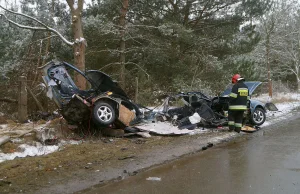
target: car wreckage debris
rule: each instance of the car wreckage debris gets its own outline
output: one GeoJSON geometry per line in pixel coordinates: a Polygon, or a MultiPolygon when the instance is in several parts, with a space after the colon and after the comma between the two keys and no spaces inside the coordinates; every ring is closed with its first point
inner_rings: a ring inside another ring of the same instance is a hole
{"type": "Polygon", "coordinates": [[[36,138],[42,143],[46,145],[56,145],[60,142],[59,141],[57,137],[57,131],[55,129],[49,128],[41,128],[43,129],[36,130],[36,138]]]}
{"type": "Polygon", "coordinates": [[[161,178],[159,177],[149,177],[147,178],[146,179],[146,180],[153,181],[161,181],[161,178]]]}
{"type": "Polygon", "coordinates": [[[119,122],[128,127],[134,121],[136,124],[142,117],[139,106],[130,100],[127,95],[112,78],[103,72],[95,70],[91,70],[83,72],[74,66],[65,62],[55,61],[51,61],[41,68],[43,71],[43,79],[48,88],[47,96],[55,102],[64,118],[68,121],[69,124],[90,126],[91,121],[98,127],[109,127],[113,124],[119,122]],[[82,90],[77,87],[71,76],[75,72],[83,76],[91,87],[87,90],[82,90]]]}
{"type": "MultiPolygon", "coordinates": [[[[58,106],[63,117],[72,125],[84,125],[90,127],[92,121],[93,127],[122,129],[129,134],[138,133],[142,136],[148,137],[151,134],[141,133],[146,131],[138,130],[132,133],[132,129],[125,127],[131,127],[141,123],[158,122],[168,122],[179,129],[185,129],[192,130],[200,126],[205,127],[219,127],[228,124],[227,116],[230,90],[232,86],[227,88],[220,96],[216,96],[211,98],[201,92],[183,92],[173,95],[168,95],[161,106],[162,110],[151,110],[141,105],[134,103],[117,83],[109,76],[103,72],[96,70],[91,70],[83,72],[74,66],[65,62],[56,61],[52,61],[41,67],[43,74],[43,79],[48,87],[48,95],[58,106]],[[79,89],[75,84],[71,76],[75,72],[81,74],[89,84],[90,88],[86,90],[79,89]],[[181,100],[182,107],[170,108],[170,104],[177,100],[181,100]],[[148,109],[145,112],[141,109],[148,109]]],[[[246,120],[255,125],[262,125],[265,121],[265,113],[266,109],[277,110],[276,106],[271,103],[265,105],[259,101],[250,99],[246,116],[246,120]],[[262,118],[256,116],[262,114],[262,118]]],[[[254,82],[245,82],[250,89],[250,95],[262,82],[252,81],[254,82]]]]}

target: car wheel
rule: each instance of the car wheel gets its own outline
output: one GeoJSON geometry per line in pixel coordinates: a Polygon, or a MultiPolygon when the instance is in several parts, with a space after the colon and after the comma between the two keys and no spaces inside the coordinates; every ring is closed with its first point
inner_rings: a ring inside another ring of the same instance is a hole
{"type": "Polygon", "coordinates": [[[264,123],[266,119],[266,115],[264,110],[263,109],[258,107],[259,108],[255,108],[255,109],[251,115],[251,120],[252,124],[257,125],[258,125],[258,126],[263,124],[264,123]]]}
{"type": "Polygon", "coordinates": [[[93,109],[93,118],[96,123],[96,124],[101,125],[106,125],[106,126],[111,124],[115,121],[116,115],[115,109],[113,107],[110,103],[104,102],[100,102],[96,103],[93,109]]]}

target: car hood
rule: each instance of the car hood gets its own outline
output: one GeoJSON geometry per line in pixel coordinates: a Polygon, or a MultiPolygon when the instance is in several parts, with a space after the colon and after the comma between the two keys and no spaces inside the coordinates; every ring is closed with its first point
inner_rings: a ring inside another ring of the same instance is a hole
{"type": "MultiPolygon", "coordinates": [[[[249,95],[252,95],[255,90],[262,82],[256,81],[247,81],[249,82],[244,82],[244,84],[248,87],[249,93],[249,95]]],[[[229,95],[231,92],[232,86],[234,85],[230,84],[226,89],[220,96],[229,96],[229,95]]]]}
{"type": "Polygon", "coordinates": [[[92,82],[93,87],[96,91],[97,90],[104,92],[109,91],[114,93],[115,94],[128,98],[127,94],[123,91],[123,89],[119,86],[117,82],[112,79],[111,77],[104,73],[100,71],[94,70],[90,70],[85,73],[85,74],[90,82],[92,82]]]}

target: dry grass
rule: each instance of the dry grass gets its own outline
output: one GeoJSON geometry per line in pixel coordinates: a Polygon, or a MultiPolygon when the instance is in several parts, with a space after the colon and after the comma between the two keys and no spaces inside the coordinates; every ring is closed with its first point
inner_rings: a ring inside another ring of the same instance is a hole
{"type": "Polygon", "coordinates": [[[297,99],[286,97],[282,97],[276,98],[276,97],[272,99],[272,102],[275,103],[283,103],[290,102],[294,102],[299,101],[297,99]]]}

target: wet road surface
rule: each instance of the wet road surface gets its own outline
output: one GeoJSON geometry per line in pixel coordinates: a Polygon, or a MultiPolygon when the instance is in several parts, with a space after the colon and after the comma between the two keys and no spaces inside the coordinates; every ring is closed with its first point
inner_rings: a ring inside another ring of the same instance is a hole
{"type": "Polygon", "coordinates": [[[295,120],[283,122],[271,127],[257,132],[253,134],[245,135],[241,138],[225,145],[214,147],[203,152],[190,156],[184,158],[125,179],[119,182],[110,184],[105,186],[98,186],[84,193],[116,193],[133,194],[164,193],[168,194],[195,193],[202,193],[217,194],[222,193],[235,194],[253,194],[258,193],[263,194],[267,194],[286,193],[284,194],[300,193],[300,118],[296,118],[295,120]],[[160,181],[153,181],[145,180],[149,177],[157,177],[161,179],[160,181]]]}

